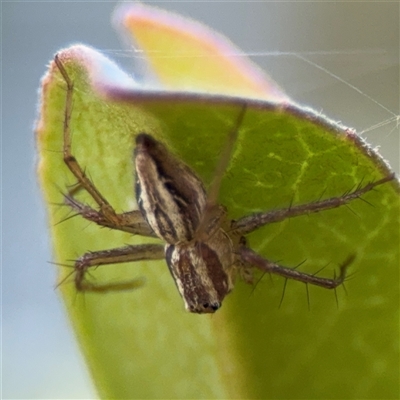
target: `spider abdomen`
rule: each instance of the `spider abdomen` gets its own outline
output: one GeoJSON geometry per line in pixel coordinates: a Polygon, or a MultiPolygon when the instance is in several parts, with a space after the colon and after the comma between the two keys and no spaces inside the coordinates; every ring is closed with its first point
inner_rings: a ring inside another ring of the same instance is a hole
{"type": "Polygon", "coordinates": [[[201,219],[206,202],[206,193],[201,181],[188,166],[175,157],[166,149],[164,145],[154,139],[150,135],[142,133],[136,137],[135,159],[136,181],[136,196],[139,208],[150,226],[158,237],[171,244],[192,240],[201,219]]]}

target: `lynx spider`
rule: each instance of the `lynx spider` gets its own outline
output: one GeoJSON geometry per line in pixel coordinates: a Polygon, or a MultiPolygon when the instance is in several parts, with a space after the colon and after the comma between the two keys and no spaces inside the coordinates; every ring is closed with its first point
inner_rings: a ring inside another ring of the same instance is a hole
{"type": "Polygon", "coordinates": [[[65,203],[82,217],[99,225],[141,236],[161,238],[166,244],[142,244],[86,253],[74,262],[74,280],[77,291],[105,292],[132,289],[141,285],[135,280],[106,284],[94,284],[84,278],[88,268],[102,265],[147,260],[158,260],[165,259],[187,310],[194,313],[213,313],[220,308],[223,299],[233,289],[235,277],[239,272],[244,276],[253,268],[333,290],[344,281],[347,267],[355,257],[351,256],[341,265],[339,276],[332,279],[319,277],[282,266],[262,257],[246,245],[245,235],[267,224],[301,215],[335,208],[346,204],[378,186],[392,180],[394,176],[390,175],[341,196],[267,212],[258,213],[235,220],[228,220],[225,208],[216,202],[222,177],[229,161],[239,128],[245,115],[246,105],[243,106],[230,134],[216,171],[214,180],[207,194],[202,182],[189,167],[170,153],[165,146],[146,133],[136,135],[135,161],[136,179],[136,194],[139,210],[117,214],[86,174],[71,152],[70,122],[72,109],[73,83],[57,54],[54,60],[67,86],[63,133],[64,143],[63,148],[64,162],[78,181],[77,187],[64,196],[65,203]],[[73,196],[78,189],[88,192],[98,206],[98,211],[80,202],[73,196]]]}

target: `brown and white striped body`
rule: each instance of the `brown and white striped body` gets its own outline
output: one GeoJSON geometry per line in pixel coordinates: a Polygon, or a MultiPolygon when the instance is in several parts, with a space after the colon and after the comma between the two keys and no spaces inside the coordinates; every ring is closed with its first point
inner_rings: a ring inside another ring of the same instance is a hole
{"type": "Polygon", "coordinates": [[[135,159],[136,179],[136,196],[139,208],[150,226],[158,237],[166,242],[165,253],[168,266],[188,311],[198,313],[213,313],[221,306],[222,299],[233,289],[232,268],[234,262],[231,240],[220,226],[220,219],[224,217],[224,211],[222,207],[218,210],[212,224],[198,229],[203,220],[207,199],[206,191],[201,181],[190,168],[172,155],[162,144],[146,134],[139,134],[136,139],[135,159]]]}

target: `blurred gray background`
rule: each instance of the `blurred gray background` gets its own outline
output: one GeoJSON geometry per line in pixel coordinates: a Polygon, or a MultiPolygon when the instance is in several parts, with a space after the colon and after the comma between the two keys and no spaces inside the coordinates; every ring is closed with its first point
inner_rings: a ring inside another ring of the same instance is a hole
{"type": "MultiPolygon", "coordinates": [[[[96,396],[64,314],[64,310],[54,286],[56,268],[47,262],[53,259],[48,236],[46,216],[35,174],[35,146],[33,127],[36,116],[38,86],[47,64],[57,50],[72,43],[81,42],[101,49],[127,69],[131,67],[132,59],[114,56],[122,47],[119,37],[110,24],[110,17],[116,2],[46,2],[2,2],[2,159],[3,165],[2,294],[3,352],[2,365],[3,399],[92,398],[96,396]]],[[[381,146],[381,152],[399,172],[399,99],[399,3],[361,2],[216,2],[177,1],[173,2],[147,2],[197,19],[225,34],[246,52],[258,53],[252,58],[267,71],[293,99],[322,111],[329,116],[362,132],[377,124],[382,126],[364,133],[372,144],[381,146]],[[357,88],[350,87],[326,72],[290,54],[270,54],[275,52],[298,53],[357,88]]]]}

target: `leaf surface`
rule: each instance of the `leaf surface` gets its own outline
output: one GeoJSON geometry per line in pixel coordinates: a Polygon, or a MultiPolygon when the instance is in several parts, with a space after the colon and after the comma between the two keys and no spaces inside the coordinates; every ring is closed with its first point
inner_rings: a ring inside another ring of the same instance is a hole
{"type": "Polygon", "coordinates": [[[226,38],[198,22],[162,10],[157,8],[138,3],[121,6],[117,9],[113,19],[117,29],[123,29],[139,54],[142,55],[152,70],[154,75],[147,70],[147,79],[153,77],[161,83],[162,87],[170,89],[236,95],[280,101],[288,100],[288,98],[271,78],[254,64],[232,43],[226,38]]]}
{"type": "MultiPolygon", "coordinates": [[[[250,246],[268,258],[293,267],[306,260],[300,268],[310,273],[328,265],[321,275],[332,276],[333,270],[351,254],[358,256],[350,271],[357,273],[346,284],[348,295],[338,288],[339,309],[333,292],[309,286],[310,312],[304,284],[288,282],[282,307],[278,308],[284,282],[282,278],[263,276],[255,288],[239,281],[216,315],[193,315],[186,313],[165,262],[142,262],[133,264],[102,266],[89,274],[97,282],[110,282],[145,276],[146,286],[135,291],[112,294],[77,294],[73,285],[65,282],[60,287],[70,318],[102,398],[396,398],[398,391],[398,357],[399,184],[395,181],[381,186],[345,207],[266,226],[248,237],[250,246]]],[[[83,46],[76,46],[61,52],[60,57],[75,85],[72,119],[73,153],[102,193],[119,212],[135,208],[132,154],[135,134],[146,131],[167,144],[175,154],[189,164],[208,185],[211,181],[218,157],[244,100],[227,96],[141,90],[111,63],[93,50],[83,46]]],[[[391,173],[385,163],[351,131],[295,105],[247,99],[248,107],[231,163],[224,177],[220,198],[232,218],[263,210],[285,207],[340,195],[363,182],[376,180],[391,173]]],[[[53,63],[43,82],[41,117],[37,129],[40,180],[48,206],[56,262],[70,263],[85,252],[112,248],[151,240],[101,228],[78,217],[59,223],[68,213],[68,209],[52,205],[62,202],[61,192],[75,182],[62,160],[62,132],[66,87],[53,63]]],[[[93,205],[93,200],[81,193],[79,199],[93,205]]],[[[60,280],[72,270],[60,267],[60,280]]]]}

